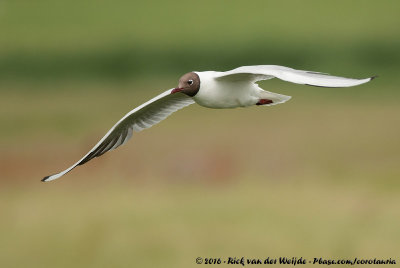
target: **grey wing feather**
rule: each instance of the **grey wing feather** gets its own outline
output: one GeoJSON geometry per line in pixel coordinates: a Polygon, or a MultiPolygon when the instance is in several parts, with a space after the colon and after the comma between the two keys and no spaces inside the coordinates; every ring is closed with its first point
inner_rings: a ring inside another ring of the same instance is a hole
{"type": "Polygon", "coordinates": [[[83,158],[67,169],[59,173],[50,176],[46,176],[42,181],[49,181],[57,179],[70,171],[78,165],[82,165],[94,158],[100,156],[109,151],[113,150],[127,142],[131,137],[134,131],[137,132],[150,127],[160,122],[174,112],[189,105],[194,103],[193,99],[182,93],[178,93],[170,94],[171,90],[167,90],[167,91],[134,109],[127,114],[116,123],[107,133],[83,158]]]}

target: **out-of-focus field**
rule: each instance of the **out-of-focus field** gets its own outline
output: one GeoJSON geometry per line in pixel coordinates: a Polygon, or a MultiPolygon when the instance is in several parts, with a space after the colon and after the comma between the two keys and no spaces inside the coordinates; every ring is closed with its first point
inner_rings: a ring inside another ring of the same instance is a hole
{"type": "MultiPolygon", "coordinates": [[[[287,89],[295,96],[288,104],[269,108],[261,107],[231,110],[208,110],[193,106],[179,112],[153,128],[135,135],[131,142],[117,150],[76,169],[57,182],[44,184],[39,182],[40,177],[65,168],[84,154],[120,115],[153,94],[139,94],[121,89],[115,96],[106,90],[81,88],[71,84],[71,93],[43,93],[32,95],[24,100],[14,93],[8,93],[1,103],[1,115],[5,109],[14,109],[13,119],[21,123],[17,127],[6,118],[2,118],[9,133],[3,137],[1,161],[2,185],[0,199],[1,261],[4,267],[147,267],[187,267],[195,264],[195,257],[243,256],[254,257],[280,256],[329,257],[398,257],[400,233],[399,161],[400,110],[397,103],[389,99],[342,100],[339,96],[322,97],[319,91],[328,89],[312,88],[316,96],[303,96],[304,85],[287,89]]],[[[343,96],[349,91],[362,92],[363,88],[341,89],[343,96]]],[[[378,81],[365,87],[380,86],[378,81]]]]}
{"type": "Polygon", "coordinates": [[[4,37],[0,39],[0,267],[200,267],[194,262],[197,257],[244,257],[254,258],[302,256],[306,258],[394,258],[399,262],[400,242],[400,101],[398,71],[400,67],[398,2],[348,1],[323,2],[307,1],[286,3],[269,1],[229,2],[204,1],[200,3],[170,1],[157,4],[119,1],[19,1],[3,1],[0,5],[0,31],[4,37]],[[368,84],[353,88],[331,89],[290,84],[276,79],[259,83],[267,90],[293,96],[285,105],[227,110],[212,110],[193,105],[180,111],[152,128],[136,134],[127,145],[77,168],[61,179],[51,183],[41,183],[40,178],[64,169],[84,155],[119,118],[131,109],[169,88],[175,87],[179,76],[190,70],[225,70],[248,64],[277,64],[359,78],[379,74],[379,78],[368,84]]]}

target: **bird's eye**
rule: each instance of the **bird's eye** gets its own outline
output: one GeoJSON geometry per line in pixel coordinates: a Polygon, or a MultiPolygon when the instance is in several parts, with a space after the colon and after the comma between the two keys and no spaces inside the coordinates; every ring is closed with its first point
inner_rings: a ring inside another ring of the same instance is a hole
{"type": "Polygon", "coordinates": [[[193,80],[189,80],[187,81],[189,85],[192,85],[193,84],[193,80]]]}

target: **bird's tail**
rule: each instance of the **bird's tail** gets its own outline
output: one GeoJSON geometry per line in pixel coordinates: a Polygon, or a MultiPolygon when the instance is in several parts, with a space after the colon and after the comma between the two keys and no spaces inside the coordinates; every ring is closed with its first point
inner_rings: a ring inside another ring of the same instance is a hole
{"type": "Polygon", "coordinates": [[[267,99],[272,101],[273,102],[265,105],[263,106],[267,106],[279,104],[283,103],[291,99],[291,96],[284,95],[267,91],[263,90],[260,94],[261,99],[267,99]]]}

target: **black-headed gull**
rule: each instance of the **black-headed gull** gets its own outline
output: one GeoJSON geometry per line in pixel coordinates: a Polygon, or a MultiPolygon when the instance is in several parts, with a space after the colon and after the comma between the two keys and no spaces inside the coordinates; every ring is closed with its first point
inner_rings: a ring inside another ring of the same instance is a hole
{"type": "Polygon", "coordinates": [[[270,79],[275,77],[288,82],[323,87],[348,87],[362,84],[371,81],[374,77],[363,79],[354,79],[332,76],[322,73],[298,70],[286,67],[273,65],[259,65],[257,66],[245,66],[224,72],[209,71],[199,72],[191,72],[184,75],[179,79],[179,84],[177,88],[170,89],[164,92],[129,112],[114,125],[106,134],[84,157],[67,169],[59,173],[43,178],[42,181],[51,181],[61,177],[79,165],[82,165],[90,160],[116,148],[128,141],[134,131],[137,132],[155,125],[176,111],[189,105],[195,103],[208,108],[232,108],[259,105],[270,106],[288,101],[291,97],[263,90],[255,82],[270,79]]]}

